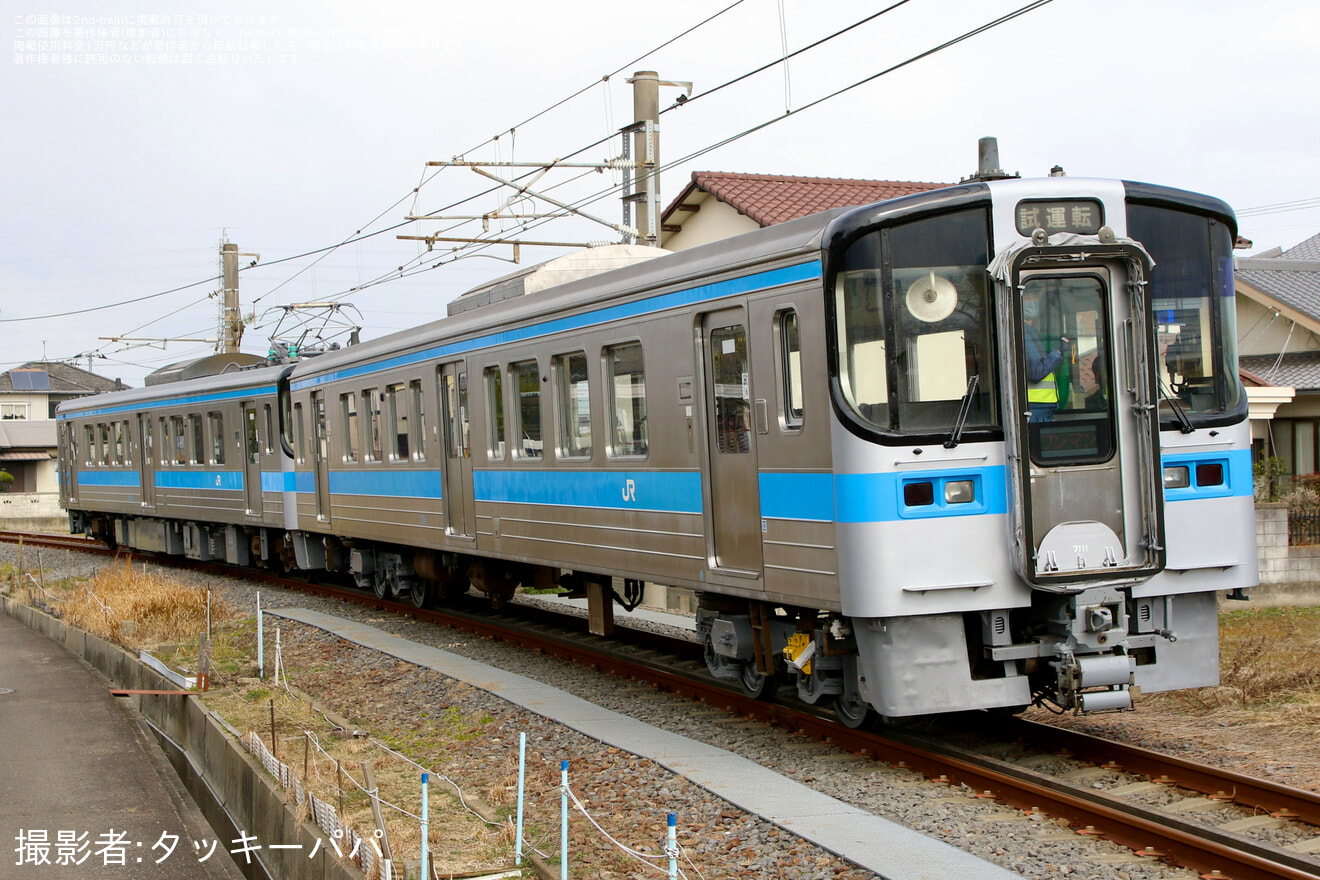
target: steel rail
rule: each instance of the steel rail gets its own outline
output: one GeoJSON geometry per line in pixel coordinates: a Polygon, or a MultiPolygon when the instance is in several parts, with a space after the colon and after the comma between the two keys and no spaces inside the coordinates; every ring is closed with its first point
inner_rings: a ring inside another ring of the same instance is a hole
{"type": "Polygon", "coordinates": [[[1014,719],[1011,728],[1034,745],[1056,752],[1064,751],[1082,760],[1115,769],[1147,776],[1158,782],[1175,785],[1254,809],[1258,809],[1279,817],[1297,819],[1310,825],[1320,826],[1320,794],[1253,777],[1227,769],[1213,768],[1180,758],[1074,731],[1023,719],[1014,719]]]}

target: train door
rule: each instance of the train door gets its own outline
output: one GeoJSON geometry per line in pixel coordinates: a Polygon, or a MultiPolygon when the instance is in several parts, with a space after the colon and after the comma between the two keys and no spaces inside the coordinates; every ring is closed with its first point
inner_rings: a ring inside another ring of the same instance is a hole
{"type": "Polygon", "coordinates": [[[330,495],[328,484],[329,454],[326,405],[323,391],[312,391],[312,407],[314,426],[313,446],[312,450],[315,487],[317,521],[328,524],[331,519],[330,495]]]}
{"type": "Polygon", "coordinates": [[[463,361],[441,365],[439,383],[441,403],[441,416],[444,427],[444,496],[447,530],[448,535],[460,537],[474,537],[475,506],[472,488],[472,466],[470,454],[470,416],[468,406],[467,375],[463,361]]]}
{"type": "Polygon", "coordinates": [[[263,516],[263,503],[260,466],[261,458],[261,446],[259,429],[258,409],[256,403],[243,403],[242,412],[244,439],[244,480],[247,515],[255,517],[263,516]]]}
{"type": "Polygon", "coordinates": [[[71,504],[77,503],[77,482],[78,462],[76,426],[68,421],[60,422],[60,459],[59,463],[61,491],[64,499],[71,504]]]}
{"type": "Polygon", "coordinates": [[[1068,254],[1020,262],[1013,289],[1014,338],[1019,368],[1011,394],[1016,400],[1017,453],[1014,465],[1016,531],[1019,547],[1016,562],[1024,578],[1036,588],[1062,591],[1080,589],[1080,581],[1127,580],[1155,573],[1163,567],[1162,471],[1159,466],[1149,311],[1143,295],[1146,264],[1141,256],[1116,247],[1106,259],[1068,254]]]}
{"type": "Polygon", "coordinates": [[[702,318],[705,410],[709,471],[710,514],[707,521],[708,554],[714,567],[738,572],[759,574],[762,564],[760,501],[753,422],[747,325],[742,308],[709,313],[702,318]]]}
{"type": "Polygon", "coordinates": [[[154,463],[155,449],[153,420],[149,414],[137,414],[138,464],[140,473],[141,499],[142,507],[149,510],[155,507],[155,471],[154,463]]]}

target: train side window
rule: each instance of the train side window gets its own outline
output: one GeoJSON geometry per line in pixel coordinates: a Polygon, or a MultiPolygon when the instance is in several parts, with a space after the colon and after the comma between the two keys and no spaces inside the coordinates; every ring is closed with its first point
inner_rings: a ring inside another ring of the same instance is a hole
{"type": "Polygon", "coordinates": [[[382,425],[381,402],[382,396],[377,389],[373,388],[363,392],[364,412],[367,419],[366,429],[367,435],[364,446],[367,461],[374,462],[383,460],[382,443],[382,425]]]}
{"type": "Polygon", "coordinates": [[[94,427],[89,424],[83,426],[84,430],[85,462],[88,466],[94,465],[97,457],[94,427]]]}
{"type": "Polygon", "coordinates": [[[414,422],[411,445],[413,459],[420,462],[425,460],[426,424],[423,389],[421,380],[414,380],[409,384],[413,417],[414,422]]]}
{"type": "Polygon", "coordinates": [[[303,404],[300,402],[293,405],[291,418],[292,426],[292,437],[296,463],[301,464],[305,462],[305,442],[303,414],[303,404]]]}
{"type": "Polygon", "coordinates": [[[714,417],[717,428],[717,451],[721,454],[750,454],[752,433],[748,359],[745,327],[739,324],[711,329],[710,336],[711,366],[714,397],[714,417]]]}
{"type": "Polygon", "coordinates": [[[592,450],[592,435],[589,382],[585,351],[554,357],[554,372],[556,379],[557,420],[559,428],[558,454],[560,458],[590,458],[592,450]]]}
{"type": "Polygon", "coordinates": [[[776,328],[780,354],[779,377],[783,427],[790,430],[802,428],[804,408],[801,362],[801,340],[796,310],[788,309],[779,314],[776,328]]]}
{"type": "Polygon", "coordinates": [[[387,417],[391,426],[389,459],[395,462],[408,460],[410,456],[410,447],[408,401],[405,383],[397,383],[386,387],[388,405],[387,417]]]}
{"type": "Polygon", "coordinates": [[[211,464],[221,465],[225,463],[225,439],[223,414],[218,412],[208,413],[209,434],[211,446],[211,464]]]}
{"type": "Polygon", "coordinates": [[[205,436],[202,418],[201,414],[192,414],[188,416],[192,445],[190,460],[194,464],[204,464],[206,460],[206,449],[205,436]]]}
{"type": "Polygon", "coordinates": [[[174,460],[176,464],[183,465],[188,464],[187,441],[187,432],[185,428],[185,422],[183,416],[173,416],[172,425],[174,444],[174,460]]]}
{"type": "Polygon", "coordinates": [[[488,439],[487,450],[488,459],[494,461],[503,461],[505,457],[505,437],[503,387],[503,376],[499,367],[487,367],[484,372],[484,379],[487,408],[488,439]]]}
{"type": "Polygon", "coordinates": [[[636,342],[609,347],[604,351],[609,400],[607,415],[612,421],[611,443],[608,449],[609,457],[642,457],[648,453],[648,437],[645,380],[642,345],[636,342]]]}
{"type": "Polygon", "coordinates": [[[113,451],[112,460],[113,464],[122,466],[124,463],[124,451],[123,447],[124,441],[122,422],[114,422],[110,425],[113,444],[113,451]]]}
{"type": "Polygon", "coordinates": [[[169,423],[167,418],[161,416],[158,420],[160,444],[157,461],[162,466],[167,466],[170,462],[169,423]]]}
{"type": "Polygon", "coordinates": [[[341,396],[341,407],[344,429],[344,450],[343,461],[348,462],[358,462],[358,437],[356,393],[349,393],[341,396]]]}
{"type": "Polygon", "coordinates": [[[261,450],[260,440],[258,432],[258,417],[256,408],[243,408],[246,436],[246,452],[247,462],[252,464],[259,463],[261,450]]]}
{"type": "Polygon", "coordinates": [[[265,427],[264,442],[264,453],[267,455],[273,454],[275,439],[274,422],[272,408],[271,404],[264,404],[264,423],[265,427]]]}
{"type": "Polygon", "coordinates": [[[516,439],[514,446],[514,457],[519,459],[538,460],[542,458],[543,450],[540,391],[540,379],[538,363],[533,360],[511,364],[511,375],[517,394],[517,404],[514,410],[516,439]]]}
{"type": "Polygon", "coordinates": [[[104,423],[99,423],[99,438],[101,454],[101,463],[106,466],[110,465],[112,461],[112,446],[110,436],[109,426],[104,423]]]}

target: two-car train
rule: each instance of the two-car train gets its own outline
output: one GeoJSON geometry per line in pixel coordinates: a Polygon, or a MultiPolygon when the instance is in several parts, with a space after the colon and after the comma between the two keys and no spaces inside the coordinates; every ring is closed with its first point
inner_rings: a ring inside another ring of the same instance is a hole
{"type": "Polygon", "coordinates": [[[491,283],[454,301],[447,319],[291,364],[258,367],[76,400],[59,408],[62,495],[73,529],[121,545],[232,563],[349,571],[360,585],[423,603],[470,584],[504,598],[520,583],[583,586],[612,576],[696,589],[710,672],[763,695],[788,682],[806,702],[831,702],[844,723],[976,708],[1020,708],[1039,698],[1081,711],[1127,708],[1134,694],[1217,682],[1217,594],[1257,583],[1247,402],[1236,369],[1231,209],[1210,197],[1140,183],[1057,178],[979,180],[864,207],[834,210],[675,254],[635,247],[585,253],[598,271],[556,262],[491,283]]]}

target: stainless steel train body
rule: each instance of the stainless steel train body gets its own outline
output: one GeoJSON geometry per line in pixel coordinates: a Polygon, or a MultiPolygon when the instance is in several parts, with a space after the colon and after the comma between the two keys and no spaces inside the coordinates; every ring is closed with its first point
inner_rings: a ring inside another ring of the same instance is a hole
{"type": "Polygon", "coordinates": [[[762,694],[789,680],[807,702],[831,701],[844,722],[974,708],[1021,707],[1040,697],[1083,711],[1128,707],[1133,691],[1192,687],[1217,681],[1217,594],[1257,583],[1248,425],[1236,364],[1231,259],[1235,220],[1223,202],[1185,192],[1122,182],[1054,178],[971,183],[861,208],[833,211],[522,295],[517,277],[461,299],[446,320],[298,363],[290,370],[237,375],[262,394],[228,387],[125,391],[61,410],[72,461],[79,432],[109,416],[136,424],[138,399],[190,419],[221,399],[256,438],[233,437],[233,454],[258,457],[274,491],[254,508],[253,471],[242,467],[236,497],[161,493],[177,471],[161,464],[151,511],[126,464],[123,491],[95,485],[101,468],[80,468],[65,494],[77,528],[112,522],[114,538],[130,544],[135,520],[247,535],[256,557],[352,572],[360,584],[418,601],[470,582],[498,597],[522,583],[581,585],[610,575],[697,589],[710,671],[762,694]]]}
{"type": "Polygon", "coordinates": [[[84,398],[63,404],[58,414],[61,495],[75,532],[85,532],[113,544],[182,555],[201,560],[219,559],[242,565],[278,554],[282,533],[295,528],[292,462],[279,444],[279,384],[288,367],[268,367],[84,398]]]}

